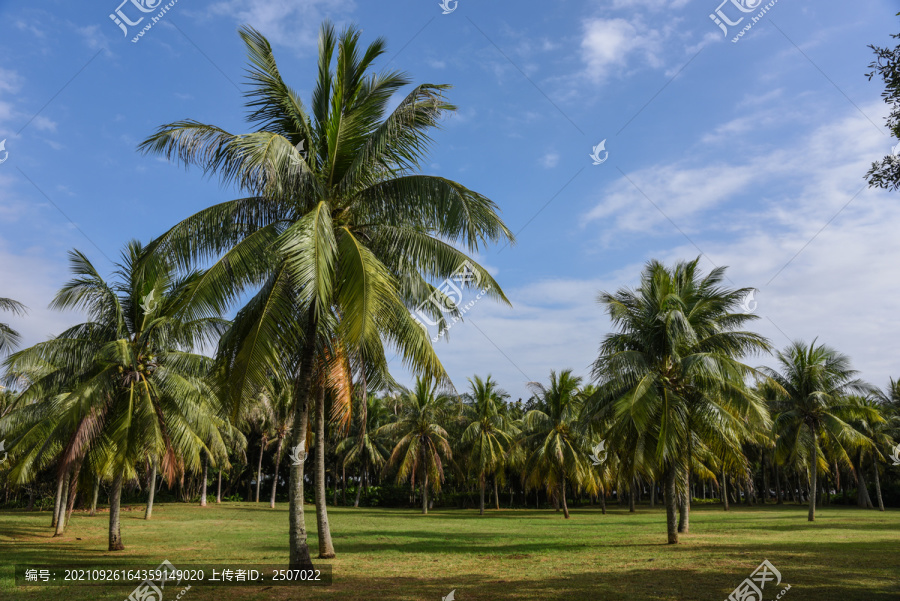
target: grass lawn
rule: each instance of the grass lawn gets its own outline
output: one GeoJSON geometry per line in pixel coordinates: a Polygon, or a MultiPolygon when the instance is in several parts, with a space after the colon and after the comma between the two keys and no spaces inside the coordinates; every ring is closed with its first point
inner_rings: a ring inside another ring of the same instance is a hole
{"type": "MultiPolygon", "coordinates": [[[[569,521],[550,510],[500,510],[481,517],[475,511],[435,510],[425,517],[413,510],[328,508],[338,557],[331,561],[335,582],[328,588],[251,587],[225,588],[196,585],[183,596],[184,601],[298,599],[387,600],[439,600],[455,588],[457,601],[512,599],[606,600],[610,599],[699,600],[722,601],[766,558],[781,572],[784,581],[779,588],[766,587],[763,600],[770,601],[789,583],[784,601],[900,600],[900,511],[879,512],[834,507],[821,510],[814,525],[807,522],[804,506],[733,507],[727,514],[718,506],[695,507],[691,516],[691,531],[678,546],[665,546],[665,519],[661,509],[640,508],[634,515],[615,507],[604,517],[599,510],[575,508],[569,521]]],[[[0,600],[122,601],[134,586],[15,587],[12,564],[69,565],[88,562],[100,568],[140,564],[152,569],[167,559],[177,566],[185,564],[286,565],[287,507],[283,504],[271,511],[267,504],[229,503],[205,508],[176,504],[155,505],[152,521],[144,522],[142,506],[123,513],[122,530],[126,551],[107,553],[107,513],[92,518],[76,512],[64,537],[52,538],[49,513],[0,512],[0,600]]],[[[314,508],[308,507],[307,524],[315,531],[314,508]]],[[[317,549],[313,531],[309,546],[317,549]]]]}

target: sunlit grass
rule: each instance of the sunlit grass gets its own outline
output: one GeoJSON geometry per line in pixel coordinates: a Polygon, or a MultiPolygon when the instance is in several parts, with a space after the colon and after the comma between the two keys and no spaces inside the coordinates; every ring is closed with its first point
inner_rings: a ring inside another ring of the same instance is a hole
{"type": "MultiPolygon", "coordinates": [[[[880,512],[831,507],[820,510],[815,524],[808,524],[804,506],[733,507],[727,514],[717,506],[697,507],[692,512],[691,531],[677,547],[665,545],[665,519],[661,509],[639,508],[635,515],[616,507],[604,516],[597,509],[575,508],[569,521],[548,510],[503,510],[479,517],[475,511],[435,510],[426,517],[412,510],[329,508],[336,551],[333,587],[314,589],[265,588],[191,588],[183,600],[343,599],[354,600],[439,600],[455,588],[457,601],[508,599],[705,599],[721,601],[766,558],[775,565],[791,588],[782,599],[838,600],[900,599],[900,511],[880,512]]],[[[52,538],[49,513],[0,512],[0,545],[4,562],[0,572],[0,599],[91,601],[126,598],[132,587],[15,588],[12,583],[12,563],[64,565],[86,561],[101,567],[142,564],[151,569],[166,559],[176,565],[208,563],[285,564],[287,545],[287,506],[270,510],[267,504],[231,503],[203,508],[178,504],[156,505],[152,521],[144,522],[142,506],[123,513],[122,528],[126,551],[106,553],[106,513],[93,518],[76,513],[64,537],[52,538]]],[[[315,531],[314,508],[308,507],[307,524],[315,531]]],[[[773,600],[778,589],[764,596],[765,601],[773,600]]],[[[309,544],[316,550],[314,531],[309,544]]]]}

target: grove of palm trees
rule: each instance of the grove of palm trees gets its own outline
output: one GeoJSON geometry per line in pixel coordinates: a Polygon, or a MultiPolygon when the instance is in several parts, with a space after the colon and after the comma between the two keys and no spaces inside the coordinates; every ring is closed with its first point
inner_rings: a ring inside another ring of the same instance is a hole
{"type": "Polygon", "coordinates": [[[482,363],[462,376],[446,367],[455,346],[443,343],[485,308],[515,310],[516,302],[484,253],[501,247],[514,254],[525,238],[501,217],[515,199],[498,199],[429,170],[440,132],[459,114],[450,85],[419,83],[371,30],[323,22],[308,81],[288,78],[272,40],[249,24],[238,31],[246,59],[240,106],[230,98],[204,98],[189,111],[147,131],[135,150],[148,165],[175,163],[187,179],[209,179],[219,186],[219,201],[171,218],[167,229],[139,242],[124,232],[113,270],[98,269],[102,257],[87,245],[69,251],[68,276],[45,301],[51,312],[78,317],[71,326],[34,342],[19,333],[37,307],[21,302],[15,282],[6,282],[0,301],[0,543],[10,567],[0,569],[0,599],[436,599],[776,599],[891,599],[900,587],[900,368],[893,348],[881,348],[898,377],[873,382],[823,324],[813,338],[766,336],[764,319],[747,304],[757,289],[701,252],[652,254],[627,274],[627,285],[593,289],[593,310],[609,327],[591,332],[596,350],[569,364],[548,352],[537,381],[503,378],[498,365],[482,363]],[[24,575],[28,567],[154,568],[166,560],[177,566],[272,566],[297,573],[327,569],[330,586],[260,582],[226,587],[192,580],[137,595],[136,582],[42,586],[24,575]],[[203,102],[226,104],[237,116],[228,124],[206,123],[203,102]],[[777,581],[750,577],[764,559],[778,570],[777,581]]]}

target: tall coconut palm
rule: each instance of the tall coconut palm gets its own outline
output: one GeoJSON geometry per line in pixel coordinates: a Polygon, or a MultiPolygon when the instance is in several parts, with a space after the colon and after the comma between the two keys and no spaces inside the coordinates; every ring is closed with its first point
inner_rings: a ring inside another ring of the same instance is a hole
{"type": "Polygon", "coordinates": [[[583,379],[572,374],[572,370],[564,370],[558,373],[551,370],[549,387],[533,381],[529,384],[536,401],[536,407],[526,413],[523,424],[525,433],[521,443],[531,451],[526,466],[529,480],[534,487],[545,486],[551,491],[557,491],[565,519],[570,518],[566,498],[566,479],[577,483],[584,479],[589,467],[587,446],[577,427],[583,400],[579,388],[583,379]]]}
{"type": "MultiPolygon", "coordinates": [[[[457,246],[476,252],[485,242],[514,239],[490,200],[454,181],[417,173],[431,142],[429,133],[453,107],[443,96],[448,86],[425,84],[414,87],[388,115],[391,98],[411,81],[399,72],[371,73],[374,62],[386,52],[382,38],[363,49],[359,30],[350,27],[338,36],[327,22],[320,34],[318,71],[309,111],[296,92],[283,81],[268,40],[247,26],[240,31],[250,62],[247,104],[252,132],[238,135],[193,120],[166,124],[140,146],[146,152],[160,154],[219,176],[224,183],[238,186],[248,196],[210,207],[179,223],[157,241],[157,248],[187,266],[198,260],[214,259],[207,278],[215,282],[215,298],[222,307],[258,290],[239,316],[248,323],[239,329],[247,334],[236,357],[236,391],[264,378],[272,363],[288,352],[303,348],[294,380],[296,393],[295,424],[307,423],[318,339],[338,336],[359,365],[386,372],[384,344],[394,346],[409,367],[430,377],[447,378],[426,334],[408,310],[420,306],[439,324],[460,313],[453,300],[432,284],[468,265],[479,286],[501,301],[508,302],[488,272],[470,260],[457,246]]],[[[302,507],[302,465],[291,470],[290,566],[310,563],[302,507]]]]}
{"type": "MultiPolygon", "coordinates": [[[[739,360],[744,355],[769,350],[768,342],[762,336],[738,329],[757,316],[736,312],[751,289],[730,289],[722,286],[726,268],[716,268],[704,277],[698,266],[699,258],[669,268],[657,261],[649,262],[642,273],[640,286],[635,290],[624,288],[613,294],[602,292],[598,298],[617,330],[604,338],[593,371],[599,389],[587,403],[585,419],[612,419],[621,439],[630,441],[628,448],[640,452],[645,470],[663,482],[669,544],[678,543],[677,507],[679,503],[678,487],[686,495],[698,432],[713,433],[720,442],[728,442],[727,432],[738,429],[743,419],[763,423],[769,418],[763,401],[746,386],[746,378],[756,372],[739,360]]],[[[688,502],[682,495],[682,523],[686,530],[688,502]]]]}
{"type": "Polygon", "coordinates": [[[776,353],[779,369],[763,368],[764,372],[777,387],[777,414],[774,425],[779,438],[776,452],[782,458],[793,455],[803,459],[809,469],[809,500],[808,521],[814,521],[817,489],[817,474],[819,469],[828,470],[828,465],[820,448],[824,442],[845,461],[849,461],[846,450],[868,445],[866,437],[851,426],[847,421],[857,418],[866,418],[876,421],[882,420],[876,410],[855,404],[848,396],[854,393],[866,394],[872,388],[858,378],[847,356],[823,344],[817,345],[815,340],[809,344],[799,341],[792,342],[785,350],[776,353]]]}
{"type": "Polygon", "coordinates": [[[402,405],[401,412],[396,421],[381,427],[378,432],[398,441],[392,451],[388,465],[397,465],[397,482],[409,481],[414,488],[417,480],[421,482],[422,500],[422,514],[428,514],[428,491],[439,492],[444,478],[444,463],[452,458],[452,452],[444,425],[448,415],[451,398],[439,390],[437,383],[430,383],[424,378],[418,378],[414,388],[405,390],[401,393],[402,405]]]}
{"type": "Polygon", "coordinates": [[[122,485],[136,476],[136,465],[149,456],[159,458],[161,471],[170,482],[183,470],[198,469],[203,452],[221,453],[215,397],[206,380],[212,360],[188,351],[217,338],[226,323],[190,300],[203,276],[199,271],[178,279],[168,264],[148,259],[141,244],[132,241],[126,248],[112,282],[105,281],[85,255],[72,250],[69,261],[75,277],[59,290],[50,307],[57,309],[85,311],[90,321],[72,327],[55,338],[11,355],[5,363],[11,375],[25,375],[31,383],[19,397],[39,401],[33,406],[49,418],[28,424],[13,441],[16,455],[21,458],[12,471],[18,481],[28,481],[46,460],[48,451],[58,451],[60,480],[93,452],[95,474],[111,472],[113,481],[110,502],[109,551],[124,549],[119,518],[122,485]]]}
{"type": "MultiPolygon", "coordinates": [[[[469,403],[465,406],[464,418],[468,424],[462,436],[461,442],[466,447],[467,461],[469,466],[478,478],[480,490],[479,514],[484,515],[486,477],[493,474],[496,482],[497,472],[502,469],[506,457],[513,444],[513,438],[517,433],[515,427],[504,410],[505,400],[509,395],[499,387],[489,374],[485,381],[476,375],[470,382],[469,403]]],[[[495,487],[495,501],[497,492],[495,487]]]]}

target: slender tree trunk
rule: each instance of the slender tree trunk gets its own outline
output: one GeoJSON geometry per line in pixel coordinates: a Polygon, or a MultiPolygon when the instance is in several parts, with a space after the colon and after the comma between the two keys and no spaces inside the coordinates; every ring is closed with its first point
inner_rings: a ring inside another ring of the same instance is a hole
{"type": "Polygon", "coordinates": [[[727,479],[727,474],[723,472],[722,475],[722,482],[720,494],[721,494],[724,508],[724,512],[729,510],[728,492],[727,479]]]}
{"type": "Polygon", "coordinates": [[[427,515],[428,511],[428,476],[426,472],[423,482],[422,489],[422,513],[427,515]]]}
{"type": "Polygon", "coordinates": [[[338,503],[338,465],[339,463],[337,457],[335,457],[335,461],[333,475],[334,473],[333,488],[333,506],[337,507],[338,503]]]}
{"type": "Polygon", "coordinates": [[[762,456],[761,467],[763,479],[763,493],[761,496],[761,503],[766,504],[769,492],[769,488],[768,471],[766,470],[765,453],[763,453],[762,456]]]}
{"type": "Polygon", "coordinates": [[[498,486],[497,478],[495,473],[493,480],[494,488],[495,510],[499,510],[500,508],[498,486]]]}
{"type": "Polygon", "coordinates": [[[108,551],[119,551],[125,549],[121,536],[120,513],[122,487],[123,485],[123,473],[119,472],[114,478],[110,495],[109,534],[109,540],[108,551]]]}
{"type": "Polygon", "coordinates": [[[316,460],[315,477],[315,497],[319,553],[318,557],[325,559],[336,557],[331,536],[326,504],[327,497],[326,492],[325,453],[325,417],[324,413],[325,397],[325,387],[320,382],[316,396],[316,432],[315,455],[316,460]]]}
{"type": "Polygon", "coordinates": [[[341,483],[342,493],[341,491],[342,499],[341,504],[346,507],[347,503],[346,498],[347,483],[346,476],[346,466],[342,461],[341,468],[342,468],[341,483]]]}
{"type": "Polygon", "coordinates": [[[479,509],[479,514],[484,516],[485,502],[485,489],[486,485],[485,480],[486,478],[484,474],[482,474],[480,480],[480,486],[479,509]]]}
{"type": "Polygon", "coordinates": [[[606,491],[603,489],[601,489],[600,494],[601,507],[602,515],[606,515],[606,491]]]}
{"type": "Polygon", "coordinates": [[[565,475],[561,475],[560,482],[560,493],[561,503],[565,519],[569,519],[570,515],[568,510],[566,496],[565,475]]]}
{"type": "Polygon", "coordinates": [[[681,503],[679,509],[678,532],[681,533],[689,533],[689,523],[691,495],[691,484],[690,469],[687,469],[685,476],[685,490],[681,497],[681,503]]]}
{"type": "Polygon", "coordinates": [[[58,520],[62,498],[63,491],[65,484],[65,476],[61,473],[57,479],[57,488],[53,514],[51,520],[51,528],[55,528],[58,520]]]}
{"type": "Polygon", "coordinates": [[[810,446],[810,467],[809,472],[810,476],[809,491],[809,502],[808,521],[812,522],[815,521],[815,508],[817,477],[817,453],[816,432],[813,430],[810,446]]]}
{"type": "Polygon", "coordinates": [[[66,511],[70,489],[69,485],[71,477],[67,474],[65,478],[60,505],[58,509],[58,515],[56,521],[56,527],[54,536],[61,536],[65,529],[66,515],[66,511]]]}
{"type": "Polygon", "coordinates": [[[216,503],[220,505],[222,498],[222,471],[221,467],[218,471],[217,486],[217,494],[216,503]]]}
{"type": "Polygon", "coordinates": [[[96,475],[93,485],[92,504],[91,502],[90,516],[92,517],[96,515],[96,511],[101,481],[100,475],[96,475]]]}
{"type": "Polygon", "coordinates": [[[207,490],[208,468],[209,459],[207,453],[204,453],[203,459],[200,504],[201,507],[207,507],[207,490]]]}
{"type": "Polygon", "coordinates": [[[783,505],[783,499],[779,465],[776,462],[775,467],[776,493],[776,505],[783,505]]]}
{"type": "Polygon", "coordinates": [[[667,524],[667,540],[668,544],[678,544],[678,539],[676,509],[677,502],[676,483],[676,471],[674,466],[667,466],[665,476],[664,500],[666,508],[667,524]]]}
{"type": "Polygon", "coordinates": [[[78,487],[80,472],[83,464],[83,460],[77,464],[71,479],[66,514],[66,525],[70,521],[73,511],[78,491],[78,487]]]}
{"type": "Polygon", "coordinates": [[[149,485],[149,490],[147,506],[145,512],[145,520],[151,519],[155,495],[156,481],[157,468],[155,460],[151,462],[151,471],[149,485]]]}
{"type": "Polygon", "coordinates": [[[876,489],[877,498],[879,511],[884,512],[885,510],[882,495],[879,476],[878,469],[877,461],[873,455],[873,466],[874,478],[876,489]]]}
{"type": "Polygon", "coordinates": [[[650,507],[654,507],[656,502],[656,483],[655,479],[651,481],[650,506],[650,507]]]}
{"type": "Polygon", "coordinates": [[[26,511],[33,511],[35,500],[34,487],[33,485],[28,487],[29,495],[29,502],[26,511]]]}
{"type": "Polygon", "coordinates": [[[265,436],[262,436],[260,443],[260,449],[258,461],[258,467],[256,480],[255,501],[258,504],[260,497],[260,493],[262,478],[262,472],[261,474],[264,452],[267,442],[265,436]]]}
{"type": "Polygon", "coordinates": [[[358,508],[362,489],[363,481],[363,474],[364,470],[362,465],[359,472],[359,481],[357,487],[356,496],[354,504],[354,508],[358,508]]]}
{"type": "Polygon", "coordinates": [[[276,500],[277,484],[278,482],[282,447],[284,439],[280,437],[276,448],[275,461],[275,470],[273,480],[270,503],[270,508],[274,509],[276,500]]]}
{"type": "Polygon", "coordinates": [[[629,489],[629,512],[634,513],[635,511],[635,502],[636,496],[635,483],[632,479],[631,485],[629,489]]]}
{"type": "Polygon", "coordinates": [[[857,473],[857,503],[860,508],[873,509],[874,507],[869,494],[865,477],[864,466],[864,459],[862,455],[862,451],[858,451],[854,466],[857,473]]]}
{"type": "MultiPolygon", "coordinates": [[[[304,497],[304,461],[295,466],[292,461],[290,485],[290,507],[289,511],[290,527],[290,569],[310,569],[313,565],[310,557],[307,539],[307,532],[305,522],[304,497]]],[[[303,386],[298,388],[301,392],[298,396],[295,410],[298,414],[295,418],[296,430],[293,447],[305,440],[308,427],[308,388],[310,379],[308,375],[303,382],[303,386]]]]}

